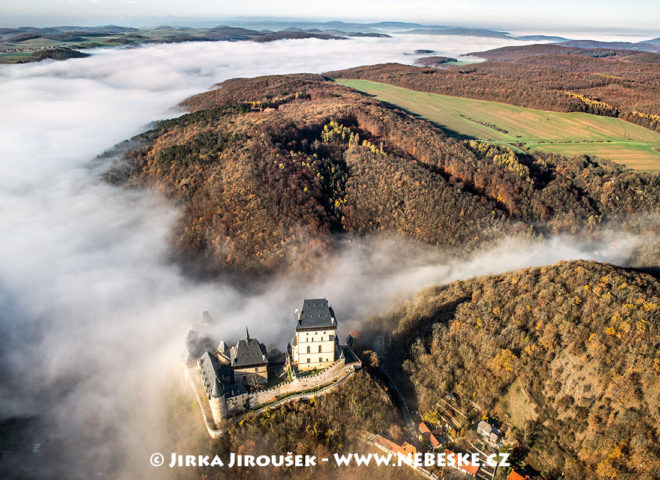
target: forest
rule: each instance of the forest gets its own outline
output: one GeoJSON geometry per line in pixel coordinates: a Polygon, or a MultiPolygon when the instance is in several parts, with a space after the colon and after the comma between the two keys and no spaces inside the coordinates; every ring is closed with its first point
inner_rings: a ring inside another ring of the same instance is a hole
{"type": "Polygon", "coordinates": [[[660,283],[652,276],[610,265],[584,261],[572,261],[493,276],[476,278],[426,289],[391,313],[372,320],[369,334],[390,336],[388,366],[410,380],[410,389],[422,415],[432,418],[439,402],[448,391],[478,404],[484,413],[510,426],[509,439],[514,445],[512,452],[515,461],[533,467],[542,478],[619,479],[652,480],[660,469],[659,429],[660,397],[659,315],[660,283]]]}
{"type": "Polygon", "coordinates": [[[660,203],[660,177],[656,174],[630,171],[616,165],[604,165],[586,156],[568,158],[550,154],[524,155],[504,146],[450,137],[433,125],[335,83],[322,76],[301,74],[229,80],[212,91],[191,98],[183,104],[191,112],[163,122],[134,140],[141,145],[129,151],[107,177],[111,181],[129,186],[155,188],[183,207],[183,215],[171,237],[175,258],[199,273],[231,272],[258,275],[290,269],[299,273],[314,271],[336,250],[338,235],[386,234],[444,247],[459,257],[507,236],[540,237],[563,232],[588,235],[614,224],[633,231],[648,230],[653,224],[645,214],[657,214],[660,203]]]}

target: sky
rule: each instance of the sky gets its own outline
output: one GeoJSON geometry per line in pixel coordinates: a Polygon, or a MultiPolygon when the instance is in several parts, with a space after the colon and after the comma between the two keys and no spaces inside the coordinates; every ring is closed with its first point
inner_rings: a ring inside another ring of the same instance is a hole
{"type": "Polygon", "coordinates": [[[34,25],[39,26],[70,24],[91,25],[111,23],[138,25],[158,24],[160,20],[174,20],[179,23],[187,23],[203,20],[225,20],[233,17],[270,16],[311,19],[376,21],[385,20],[414,21],[426,23],[519,29],[531,28],[542,30],[547,29],[567,31],[578,29],[633,31],[653,32],[660,22],[660,2],[649,0],[629,0],[625,2],[609,0],[559,0],[536,2],[525,0],[467,0],[450,2],[425,0],[410,0],[405,2],[389,0],[374,1],[334,0],[330,2],[315,2],[295,0],[246,0],[236,1],[214,0],[73,0],[3,0],[0,6],[0,26],[34,25]]]}

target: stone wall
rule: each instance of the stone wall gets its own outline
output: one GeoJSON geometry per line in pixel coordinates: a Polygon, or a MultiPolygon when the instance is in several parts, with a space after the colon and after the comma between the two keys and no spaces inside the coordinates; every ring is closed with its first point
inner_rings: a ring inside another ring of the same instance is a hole
{"type": "Polygon", "coordinates": [[[352,364],[346,367],[344,358],[340,358],[329,367],[317,373],[298,377],[265,390],[249,394],[249,402],[250,408],[255,408],[262,404],[274,401],[280,396],[292,393],[299,392],[319,387],[343,376],[347,373],[347,369],[354,370],[354,365],[352,364]]]}
{"type": "MultiPolygon", "coordinates": [[[[215,430],[208,425],[210,435],[215,438],[223,432],[231,419],[246,412],[246,402],[251,410],[263,408],[263,405],[278,401],[278,397],[286,396],[278,402],[288,401],[295,398],[310,398],[321,392],[317,389],[313,392],[303,393],[307,390],[322,388],[322,392],[333,388],[333,381],[339,381],[361,367],[361,361],[346,364],[344,355],[329,367],[316,373],[302,376],[293,374],[292,380],[286,381],[268,389],[238,396],[229,398],[224,397],[208,399],[203,391],[200,372],[198,368],[194,368],[195,375],[189,377],[195,393],[205,398],[210,409],[211,417],[215,426],[215,430]]],[[[203,415],[207,418],[203,408],[203,415]]],[[[188,368],[185,373],[188,377],[188,368]]]]}

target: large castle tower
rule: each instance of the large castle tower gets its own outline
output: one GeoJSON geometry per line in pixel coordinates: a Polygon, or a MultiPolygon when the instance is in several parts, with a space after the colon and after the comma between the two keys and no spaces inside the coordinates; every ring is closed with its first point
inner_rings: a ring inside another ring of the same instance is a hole
{"type": "Polygon", "coordinates": [[[295,314],[296,325],[295,336],[291,342],[291,361],[300,370],[320,369],[331,365],[338,359],[338,342],[336,334],[337,322],[333,310],[329,307],[327,299],[305,299],[302,310],[295,314]]]}

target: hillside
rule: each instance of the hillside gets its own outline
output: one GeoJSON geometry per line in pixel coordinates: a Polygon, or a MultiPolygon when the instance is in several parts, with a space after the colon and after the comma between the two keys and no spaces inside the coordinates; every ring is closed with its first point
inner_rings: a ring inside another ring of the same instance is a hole
{"type": "Polygon", "coordinates": [[[421,414],[431,419],[448,392],[460,397],[465,411],[472,409],[470,400],[483,409],[473,415],[475,424],[485,414],[500,421],[510,429],[508,437],[514,444],[514,459],[540,472],[544,478],[652,480],[660,469],[660,353],[659,316],[660,282],[649,275],[595,262],[575,261],[488,277],[475,278],[425,290],[391,314],[373,320],[370,334],[392,339],[384,348],[390,369],[399,371],[399,378],[410,380],[410,389],[421,414]]]}
{"type": "Polygon", "coordinates": [[[0,63],[23,63],[43,60],[47,58],[59,60],[89,56],[77,50],[102,47],[123,46],[163,43],[174,43],[200,41],[208,42],[223,41],[244,41],[267,42],[288,39],[304,39],[313,38],[327,40],[345,39],[352,36],[389,36],[385,34],[353,32],[321,31],[307,31],[299,29],[285,29],[276,31],[251,29],[227,26],[220,26],[209,28],[197,28],[164,26],[140,29],[110,26],[100,27],[50,27],[42,28],[28,27],[0,29],[0,63]]]}
{"type": "Polygon", "coordinates": [[[432,69],[396,64],[373,65],[328,73],[331,77],[369,80],[425,92],[496,101],[524,107],[563,112],[584,112],[620,118],[660,132],[660,54],[643,52],[595,49],[550,45],[532,45],[523,47],[509,47],[471,54],[494,60],[481,63],[432,69]]]}
{"type": "Polygon", "coordinates": [[[446,131],[483,141],[506,145],[519,152],[540,151],[570,155],[589,154],[605,162],[612,161],[630,168],[645,170],[660,171],[660,133],[648,129],[617,118],[602,116],[581,112],[552,112],[514,106],[497,102],[423,92],[365,80],[337,79],[338,83],[358,90],[389,104],[395,105],[438,125],[446,131]]]}
{"type": "Polygon", "coordinates": [[[646,224],[643,213],[659,213],[659,176],[604,166],[585,157],[570,159],[551,154],[519,155],[506,146],[452,139],[430,123],[404,113],[317,75],[288,75],[226,81],[217,89],[191,98],[184,105],[193,112],[161,123],[137,139],[143,146],[126,153],[124,162],[107,175],[114,182],[157,188],[183,207],[183,217],[172,237],[177,259],[190,262],[207,272],[229,271],[256,273],[272,272],[287,266],[297,271],[313,271],[336,247],[338,234],[366,235],[380,233],[399,235],[420,242],[444,247],[459,256],[506,236],[595,231],[613,221],[638,229],[646,224]]]}
{"type": "Polygon", "coordinates": [[[315,478],[329,479],[338,477],[366,480],[376,475],[384,479],[410,479],[410,470],[404,467],[384,469],[374,464],[370,466],[336,466],[334,460],[321,463],[320,458],[331,458],[334,453],[366,453],[375,449],[359,440],[361,430],[383,434],[398,441],[403,441],[403,426],[383,383],[363,369],[335,391],[309,400],[300,400],[284,404],[274,409],[250,414],[229,429],[226,435],[216,440],[208,440],[206,432],[202,430],[196,403],[190,406],[190,397],[174,391],[165,417],[167,424],[160,448],[166,451],[188,451],[194,446],[196,454],[217,455],[227,461],[230,453],[256,455],[285,455],[289,452],[300,455],[316,455],[320,460],[315,468],[254,467],[230,468],[207,467],[174,469],[172,477],[181,480],[206,478],[215,480],[260,479],[268,480],[275,478],[308,479],[311,473],[315,478]]]}

